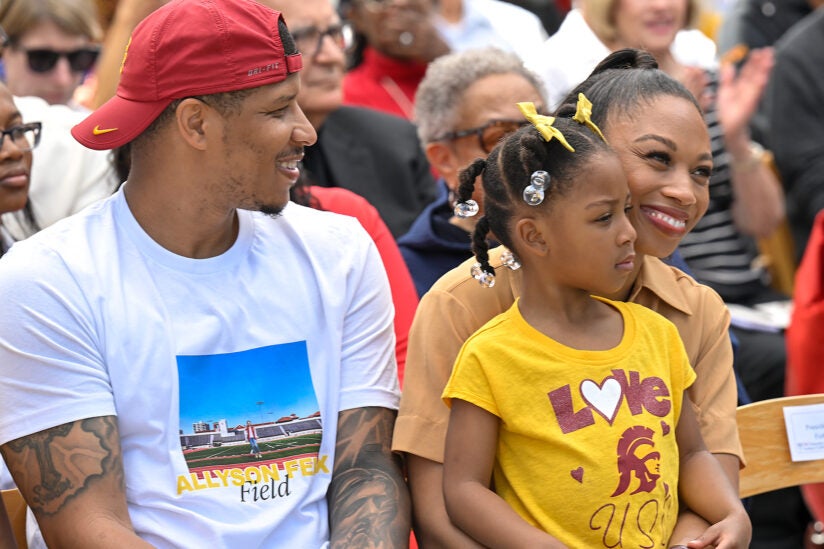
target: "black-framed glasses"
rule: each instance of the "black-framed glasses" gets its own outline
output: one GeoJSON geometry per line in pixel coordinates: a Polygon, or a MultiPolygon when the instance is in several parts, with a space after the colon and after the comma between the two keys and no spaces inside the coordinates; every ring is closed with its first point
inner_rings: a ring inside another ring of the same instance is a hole
{"type": "Polygon", "coordinates": [[[448,132],[433,141],[452,141],[473,135],[477,135],[479,146],[488,155],[492,150],[503,138],[530,123],[525,120],[514,120],[494,119],[481,126],[467,129],[448,132]]]}
{"type": "Polygon", "coordinates": [[[59,51],[43,48],[38,48],[28,49],[18,46],[12,46],[16,49],[25,53],[27,57],[28,66],[31,71],[37,73],[47,73],[54,69],[61,56],[66,58],[72,71],[78,73],[84,73],[91,69],[96,61],[99,54],[99,48],[91,47],[81,48],[71,51],[59,51]]]}
{"type": "Polygon", "coordinates": [[[345,22],[340,22],[321,30],[314,26],[302,28],[291,31],[292,36],[300,51],[305,54],[311,59],[317,56],[323,46],[323,41],[326,36],[330,37],[335,44],[344,51],[349,50],[354,42],[354,32],[350,24],[345,22]]]}
{"type": "Polygon", "coordinates": [[[39,121],[11,127],[5,130],[0,130],[0,150],[3,147],[6,136],[9,136],[16,147],[22,152],[30,151],[38,145],[40,140],[42,125],[39,121]]]}

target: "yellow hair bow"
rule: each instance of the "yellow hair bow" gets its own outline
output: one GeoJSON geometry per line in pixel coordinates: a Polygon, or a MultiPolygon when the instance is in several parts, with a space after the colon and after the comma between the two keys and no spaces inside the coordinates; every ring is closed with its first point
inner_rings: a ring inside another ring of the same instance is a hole
{"type": "Polygon", "coordinates": [[[576,112],[573,118],[576,122],[586,125],[589,129],[595,133],[605,142],[608,142],[598,127],[591,119],[592,111],[592,103],[587,99],[583,93],[578,93],[578,101],[576,107],[576,112]]]}
{"type": "Polygon", "coordinates": [[[550,142],[554,136],[565,148],[571,152],[575,152],[573,147],[567,142],[561,131],[553,126],[555,118],[543,115],[537,113],[535,106],[532,102],[522,102],[516,104],[523,115],[538,131],[545,141],[550,142]]]}

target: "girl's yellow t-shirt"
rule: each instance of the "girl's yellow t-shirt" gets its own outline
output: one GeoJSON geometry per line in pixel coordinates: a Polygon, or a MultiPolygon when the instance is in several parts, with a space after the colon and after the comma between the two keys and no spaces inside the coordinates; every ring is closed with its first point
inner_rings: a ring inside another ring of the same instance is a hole
{"type": "Polygon", "coordinates": [[[625,333],[617,346],[607,351],[583,351],[564,346],[532,328],[520,314],[517,301],[509,310],[490,321],[465,342],[444,392],[446,402],[458,397],[502,418],[493,476],[495,491],[528,522],[548,532],[571,548],[649,548],[666,546],[677,518],[679,461],[675,433],[685,389],[696,379],[675,326],[661,315],[637,304],[603,300],[622,312],[625,333]]]}

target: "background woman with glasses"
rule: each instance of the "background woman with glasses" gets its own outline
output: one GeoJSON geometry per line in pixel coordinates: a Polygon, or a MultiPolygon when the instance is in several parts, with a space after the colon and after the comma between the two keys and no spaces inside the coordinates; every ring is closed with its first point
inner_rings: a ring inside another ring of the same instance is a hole
{"type": "Polygon", "coordinates": [[[98,43],[102,35],[95,5],[91,0],[4,0],[0,5],[0,24],[9,37],[2,55],[6,84],[15,96],[38,96],[53,104],[68,104],[76,107],[72,100],[75,91],[94,65],[99,53],[98,43]]]}
{"type": "MultiPolygon", "coordinates": [[[[17,221],[34,231],[38,228],[28,201],[28,195],[32,163],[32,151],[40,141],[41,126],[39,122],[23,123],[22,116],[14,104],[12,96],[8,89],[0,83],[0,214],[13,213],[17,221]]],[[[0,217],[0,258],[16,240],[4,226],[0,217]]]]}
{"type": "MultiPolygon", "coordinates": [[[[517,101],[531,101],[540,106],[543,102],[543,89],[538,77],[526,69],[517,55],[492,48],[485,48],[446,55],[432,62],[417,92],[415,112],[419,135],[429,161],[439,175],[439,198],[422,212],[407,233],[398,239],[398,245],[412,275],[419,296],[423,295],[438,278],[471,256],[471,235],[479,216],[461,218],[454,215],[454,194],[459,184],[458,173],[478,158],[485,158],[499,140],[516,130],[526,122],[516,106],[517,101]]],[[[483,204],[481,185],[476,185],[476,202],[483,204]]]]}

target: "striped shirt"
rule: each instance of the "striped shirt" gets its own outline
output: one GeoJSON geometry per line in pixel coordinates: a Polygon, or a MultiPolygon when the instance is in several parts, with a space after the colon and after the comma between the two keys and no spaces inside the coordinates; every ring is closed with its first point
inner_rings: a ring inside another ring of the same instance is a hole
{"type": "MultiPolygon", "coordinates": [[[[731,178],[730,156],[725,147],[722,130],[716,110],[715,100],[705,110],[704,118],[710,134],[714,169],[709,184],[709,205],[706,215],[699,221],[694,229],[683,238],[679,249],[697,280],[712,287],[727,302],[746,302],[769,288],[769,276],[764,266],[760,264],[757,243],[753,238],[740,232],[734,223],[732,212],[734,197],[731,178]]],[[[715,97],[718,85],[717,72],[707,71],[710,79],[707,90],[715,97]]]]}

